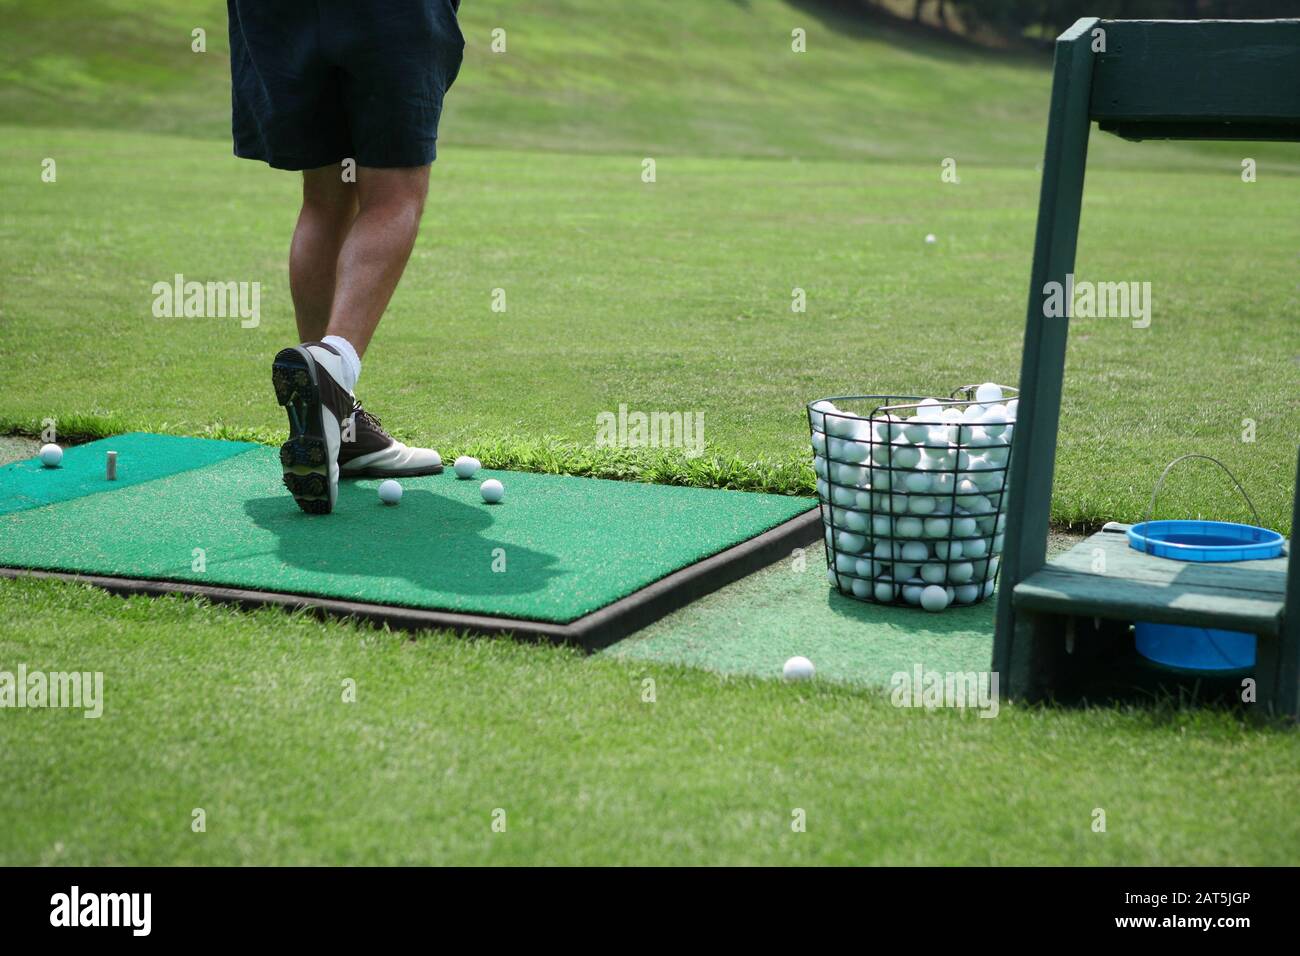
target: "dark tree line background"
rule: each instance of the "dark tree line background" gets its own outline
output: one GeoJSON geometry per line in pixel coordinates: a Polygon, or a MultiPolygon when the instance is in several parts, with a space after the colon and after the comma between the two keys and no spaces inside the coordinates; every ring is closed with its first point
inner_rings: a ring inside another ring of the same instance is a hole
{"type": "Polygon", "coordinates": [[[956,29],[959,20],[966,33],[978,27],[1009,38],[1045,33],[1055,36],[1080,17],[1091,16],[1118,19],[1250,19],[1300,17],[1300,0],[913,0],[912,17],[918,21],[927,14],[950,29],[956,29]]]}

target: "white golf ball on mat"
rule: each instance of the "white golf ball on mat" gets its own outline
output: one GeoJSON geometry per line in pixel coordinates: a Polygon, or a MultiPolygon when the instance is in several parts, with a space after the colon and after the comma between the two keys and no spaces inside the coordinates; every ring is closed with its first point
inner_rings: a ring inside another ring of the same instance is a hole
{"type": "Polygon", "coordinates": [[[481,468],[481,464],[478,459],[468,456],[459,456],[452,465],[457,476],[462,479],[466,479],[470,478],[481,468]]]}
{"type": "Polygon", "coordinates": [[[44,467],[51,468],[60,466],[63,455],[63,450],[59,445],[52,443],[47,443],[41,447],[38,453],[39,459],[44,467]]]}
{"type": "Polygon", "coordinates": [[[403,494],[402,486],[395,480],[389,479],[382,482],[378,489],[378,495],[381,501],[387,505],[395,505],[400,502],[403,494]]]}
{"type": "Polygon", "coordinates": [[[483,482],[480,487],[480,491],[483,499],[486,503],[493,504],[498,503],[503,499],[504,493],[504,488],[501,482],[496,479],[488,479],[483,482]]]}
{"type": "Polygon", "coordinates": [[[801,681],[810,679],[814,676],[815,668],[813,664],[808,658],[801,656],[796,656],[787,660],[783,667],[783,678],[788,681],[801,681]]]}

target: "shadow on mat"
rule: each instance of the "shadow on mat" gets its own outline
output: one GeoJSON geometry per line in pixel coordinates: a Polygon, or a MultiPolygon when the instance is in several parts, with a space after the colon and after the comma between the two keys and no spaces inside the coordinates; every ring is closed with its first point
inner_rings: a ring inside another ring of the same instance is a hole
{"type": "Polygon", "coordinates": [[[939,613],[931,613],[914,606],[877,604],[848,597],[828,587],[827,602],[831,610],[838,615],[872,626],[889,625],[910,632],[931,634],[960,641],[978,641],[991,643],[994,626],[995,601],[992,597],[975,605],[951,607],[939,613]]]}
{"type": "MultiPolygon", "coordinates": [[[[466,505],[424,489],[408,489],[397,507],[382,506],[371,490],[341,483],[336,511],[327,517],[303,514],[286,495],[251,499],[243,507],[257,526],[277,536],[276,556],[287,566],[325,575],[370,577],[406,581],[428,591],[469,595],[518,594],[542,590],[561,573],[556,556],[492,538],[488,533],[494,521],[488,509],[466,505]],[[493,561],[500,558],[503,550],[506,571],[493,571],[493,561]]],[[[378,581],[374,590],[352,597],[383,603],[412,595],[388,595],[378,581]]]]}

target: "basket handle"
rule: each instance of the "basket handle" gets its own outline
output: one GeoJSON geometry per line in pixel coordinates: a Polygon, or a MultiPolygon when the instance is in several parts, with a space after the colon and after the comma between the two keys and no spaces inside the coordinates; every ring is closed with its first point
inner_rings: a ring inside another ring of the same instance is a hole
{"type": "MultiPolygon", "coordinates": [[[[1173,460],[1165,467],[1155,485],[1150,503],[1143,521],[1149,522],[1154,511],[1157,499],[1169,472],[1178,464],[1189,459],[1203,459],[1214,463],[1226,473],[1241,494],[1251,511],[1255,521],[1256,526],[1261,526],[1257,510],[1241,484],[1227,467],[1219,460],[1207,455],[1195,453],[1189,453],[1181,456],[1173,460]]],[[[1151,546],[1148,537],[1147,548],[1151,546]]]]}

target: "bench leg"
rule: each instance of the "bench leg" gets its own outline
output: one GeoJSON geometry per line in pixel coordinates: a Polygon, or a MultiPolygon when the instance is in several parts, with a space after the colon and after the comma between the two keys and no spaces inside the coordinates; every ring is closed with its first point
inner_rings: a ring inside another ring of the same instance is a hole
{"type": "Polygon", "coordinates": [[[1283,716],[1300,720],[1300,672],[1294,647],[1289,647],[1283,638],[1271,636],[1257,636],[1257,645],[1255,674],[1256,686],[1256,702],[1262,711],[1272,716],[1283,716]]]}
{"type": "Polygon", "coordinates": [[[1031,702],[1051,699],[1064,689],[1070,663],[1067,645],[1073,618],[1029,611],[1021,609],[1016,612],[1014,639],[1011,643],[1008,673],[1002,676],[1008,695],[1031,702]]]}

